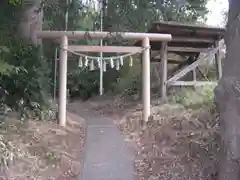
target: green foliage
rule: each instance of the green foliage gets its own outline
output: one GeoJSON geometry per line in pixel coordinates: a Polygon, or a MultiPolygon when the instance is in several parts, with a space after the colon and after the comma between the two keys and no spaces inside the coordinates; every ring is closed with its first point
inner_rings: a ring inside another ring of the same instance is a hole
{"type": "MultiPolygon", "coordinates": [[[[7,47],[10,52],[1,53],[0,67],[1,81],[1,86],[4,96],[2,96],[7,105],[19,110],[23,107],[30,109],[46,109],[46,95],[49,89],[53,89],[52,83],[54,75],[54,63],[49,60],[53,58],[56,44],[48,41],[43,41],[44,58],[38,56],[38,49],[30,45],[17,40],[19,36],[16,32],[23,9],[22,5],[34,2],[31,0],[9,0],[8,3],[1,3],[0,11],[1,19],[0,31],[4,36],[2,43],[0,43],[0,47],[7,47]]],[[[149,1],[145,0],[121,1],[109,0],[106,5],[103,28],[110,31],[145,31],[152,21],[165,20],[172,20],[184,22],[195,22],[205,17],[206,11],[206,0],[158,1],[153,0],[149,1]]],[[[99,9],[96,9],[94,4],[85,1],[73,0],[66,4],[66,1],[50,1],[42,0],[42,6],[44,13],[44,17],[43,28],[50,30],[65,30],[65,20],[67,10],[68,12],[68,30],[98,30],[100,26],[99,23],[100,18],[99,9]]],[[[68,87],[72,96],[77,96],[88,97],[98,93],[99,85],[99,69],[91,72],[86,69],[79,69],[76,65],[76,61],[69,61],[68,68],[68,87]]],[[[109,90],[118,93],[126,91],[130,94],[135,93],[139,90],[140,84],[140,73],[141,69],[139,65],[134,64],[134,68],[129,68],[128,64],[119,71],[111,69],[104,73],[104,88],[105,92],[109,90]]],[[[85,40],[79,41],[74,41],[73,44],[99,44],[99,40],[85,40]]],[[[107,44],[122,44],[121,38],[107,44]]]]}
{"type": "Polygon", "coordinates": [[[21,3],[21,0],[8,0],[9,3],[13,5],[17,5],[21,3]]]}
{"type": "Polygon", "coordinates": [[[195,90],[191,88],[183,88],[176,90],[172,92],[172,96],[170,96],[170,102],[180,104],[187,108],[190,108],[197,109],[203,106],[210,107],[210,109],[213,105],[213,98],[214,92],[213,94],[214,86],[206,86],[204,87],[196,87],[196,89],[195,90]]]}
{"type": "MultiPolygon", "coordinates": [[[[169,1],[157,1],[153,0],[149,1],[145,0],[122,1],[108,0],[104,12],[103,29],[107,31],[145,31],[152,22],[152,21],[165,20],[173,20],[183,22],[194,22],[194,23],[200,19],[203,19],[206,14],[207,10],[205,6],[206,4],[206,0],[187,0],[177,1],[173,0],[169,1]]],[[[44,25],[44,29],[64,30],[66,13],[68,10],[68,30],[82,30],[86,31],[91,30],[100,30],[100,16],[99,9],[95,8],[96,4],[95,5],[91,3],[93,1],[80,1],[76,0],[70,1],[67,6],[66,1],[58,1],[45,1],[44,6],[44,14],[45,18],[44,25]]],[[[70,61],[68,68],[69,73],[68,80],[68,87],[72,96],[78,96],[87,97],[98,93],[99,86],[99,70],[91,72],[77,68],[75,61],[72,66],[70,61]]],[[[117,93],[125,91],[128,91],[130,94],[139,90],[140,75],[136,74],[142,69],[135,65],[134,70],[125,67],[119,72],[113,69],[108,69],[108,71],[104,73],[104,92],[111,91],[117,93]]],[[[45,50],[44,48],[45,55],[50,59],[54,51],[50,43],[44,43],[45,50]]],[[[79,41],[73,41],[74,44],[99,44],[99,40],[86,39],[79,41]]],[[[124,43],[120,37],[114,41],[108,41],[107,44],[120,44],[124,43]]],[[[93,55],[99,56],[97,53],[93,55]]],[[[52,72],[52,77],[54,76],[52,72]]]]}
{"type": "MultiPolygon", "coordinates": [[[[9,64],[3,60],[3,57],[2,57],[4,53],[8,53],[9,51],[9,49],[8,48],[4,46],[0,46],[0,59],[1,57],[0,66],[0,75],[8,75],[8,77],[13,70],[14,68],[14,66],[9,64]]],[[[0,87],[1,89],[1,85],[0,87]]]]}
{"type": "Polygon", "coordinates": [[[7,111],[5,110],[9,108],[21,112],[21,116],[24,116],[27,112],[34,111],[34,115],[36,111],[39,112],[44,109],[46,109],[46,95],[48,87],[48,80],[47,80],[49,72],[48,63],[44,59],[39,57],[39,48],[25,42],[20,37],[22,36],[16,31],[19,27],[19,23],[21,22],[22,13],[24,9],[21,3],[20,4],[14,3],[13,4],[5,2],[1,2],[0,11],[0,34],[1,32],[0,40],[0,68],[0,92],[1,108],[4,107],[3,113],[7,111]]]}
{"type": "MultiPolygon", "coordinates": [[[[190,1],[186,0],[178,1],[174,0],[166,1],[144,0],[122,1],[108,0],[105,8],[104,15],[104,20],[103,25],[104,30],[109,31],[122,31],[143,32],[147,30],[153,21],[174,21],[181,22],[196,23],[204,19],[207,12],[206,4],[207,0],[196,0],[190,1]]],[[[103,86],[109,88],[116,93],[127,91],[132,93],[134,92],[139,91],[140,75],[136,73],[141,71],[141,67],[134,64],[134,69],[128,69],[125,67],[123,68],[124,73],[113,71],[109,71],[105,73],[105,81],[109,82],[103,86]],[[117,79],[112,79],[115,77],[117,79]]],[[[123,40],[119,38],[112,42],[107,42],[107,44],[124,44],[123,40]]],[[[129,44],[130,42],[126,42],[129,44]]]]}
{"type": "Polygon", "coordinates": [[[43,154],[45,155],[43,155],[45,160],[46,160],[48,164],[54,164],[60,161],[60,157],[61,159],[60,155],[53,151],[48,151],[43,154]]]}
{"type": "MultiPolygon", "coordinates": [[[[45,19],[43,28],[49,30],[65,30],[65,19],[66,11],[68,11],[68,21],[67,30],[80,30],[85,31],[94,29],[96,18],[98,15],[94,9],[87,4],[82,1],[76,0],[69,1],[67,6],[65,1],[56,0],[58,1],[46,1],[44,5],[44,13],[45,19]]],[[[79,96],[84,98],[98,93],[99,81],[99,71],[90,72],[86,69],[81,69],[76,66],[78,57],[70,57],[69,55],[69,59],[71,59],[68,64],[68,88],[70,92],[70,96],[73,97],[79,96]]],[[[54,59],[53,55],[54,55],[55,48],[57,45],[46,40],[43,45],[44,49],[44,55],[50,59],[54,59]]],[[[72,43],[75,44],[98,44],[99,40],[90,41],[86,40],[73,40],[72,43]]],[[[54,68],[52,68],[51,77],[54,77],[54,68]]],[[[52,62],[52,67],[54,66],[52,62]]],[[[58,83],[57,86],[58,89],[58,83]]]]}
{"type": "Polygon", "coordinates": [[[216,77],[217,72],[216,69],[216,64],[214,63],[206,63],[208,64],[204,64],[199,67],[200,71],[201,69],[201,74],[199,74],[199,78],[201,78],[203,80],[211,80],[215,81],[217,80],[216,77]]]}
{"type": "Polygon", "coordinates": [[[134,59],[134,66],[129,68],[128,61],[124,63],[124,67],[120,70],[119,75],[119,76],[116,83],[114,83],[113,88],[113,92],[118,93],[126,92],[128,95],[132,95],[138,93],[139,90],[141,86],[141,65],[139,61],[136,60],[138,59],[134,59]]]}
{"type": "Polygon", "coordinates": [[[94,71],[90,71],[86,68],[82,69],[78,68],[75,64],[75,68],[71,67],[71,72],[68,73],[68,87],[70,92],[70,96],[73,97],[80,97],[88,99],[90,97],[98,94],[99,90],[99,72],[98,70],[94,71]]]}
{"type": "Polygon", "coordinates": [[[21,40],[15,39],[10,43],[11,48],[10,52],[5,53],[4,57],[6,58],[7,62],[11,67],[15,67],[13,71],[9,74],[2,74],[0,77],[1,84],[1,88],[5,90],[4,101],[7,106],[15,110],[20,111],[23,113],[34,110],[38,109],[45,110],[47,109],[47,93],[50,85],[48,82],[49,72],[47,66],[47,61],[43,58],[39,56],[39,48],[25,42],[21,40]]]}
{"type": "Polygon", "coordinates": [[[107,16],[105,19],[105,28],[107,29],[123,31],[146,31],[146,28],[150,28],[149,27],[153,21],[157,21],[162,20],[166,21],[189,22],[194,23],[199,20],[204,19],[207,13],[207,9],[206,6],[207,0],[179,0],[181,1],[173,0],[164,1],[148,0],[144,0],[122,1],[108,0],[107,9],[108,7],[107,16]],[[113,12],[112,9],[116,9],[113,12]]]}

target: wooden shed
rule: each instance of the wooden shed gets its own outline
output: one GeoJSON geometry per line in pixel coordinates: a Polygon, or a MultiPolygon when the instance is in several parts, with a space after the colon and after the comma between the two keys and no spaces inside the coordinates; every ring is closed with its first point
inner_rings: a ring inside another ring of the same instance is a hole
{"type": "MultiPolygon", "coordinates": [[[[222,74],[222,69],[221,60],[219,56],[219,41],[223,39],[225,31],[225,29],[223,28],[200,25],[181,24],[174,22],[153,22],[152,27],[146,32],[151,33],[172,34],[172,39],[169,43],[164,42],[164,43],[156,41],[154,42],[150,42],[151,48],[151,62],[161,62],[161,93],[163,98],[166,98],[167,92],[167,86],[200,86],[213,83],[206,81],[196,81],[196,70],[200,64],[211,53],[215,54],[215,62],[217,70],[217,75],[219,79],[222,74]],[[193,72],[193,81],[180,81],[178,80],[190,72],[193,72]],[[168,64],[176,64],[176,68],[173,69],[172,72],[168,72],[167,68],[168,64]],[[205,56],[200,58],[200,53],[205,53],[205,56]],[[170,78],[168,74],[171,74],[170,78]]],[[[135,45],[139,47],[141,42],[136,42],[135,45]]]]}

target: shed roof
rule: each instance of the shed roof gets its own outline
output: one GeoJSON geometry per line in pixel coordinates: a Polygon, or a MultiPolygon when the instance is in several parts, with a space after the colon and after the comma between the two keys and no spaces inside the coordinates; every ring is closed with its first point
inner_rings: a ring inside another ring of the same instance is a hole
{"type": "MultiPolygon", "coordinates": [[[[216,27],[200,25],[183,24],[175,22],[153,22],[151,28],[146,32],[150,33],[154,33],[171,34],[172,36],[172,41],[168,43],[168,46],[181,47],[207,48],[213,46],[216,40],[220,40],[224,37],[225,29],[225,28],[216,27]]],[[[161,46],[161,42],[150,42],[151,46],[153,50],[160,50],[161,46]]],[[[140,42],[137,42],[136,45],[140,45],[140,42]]]]}

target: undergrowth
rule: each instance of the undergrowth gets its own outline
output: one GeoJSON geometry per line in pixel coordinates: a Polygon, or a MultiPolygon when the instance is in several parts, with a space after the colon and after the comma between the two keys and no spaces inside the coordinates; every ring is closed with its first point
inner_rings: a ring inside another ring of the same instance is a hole
{"type": "Polygon", "coordinates": [[[196,109],[203,107],[211,107],[214,105],[213,102],[214,93],[213,91],[215,87],[216,86],[202,86],[204,87],[189,88],[180,88],[173,90],[169,98],[169,102],[172,103],[180,104],[187,108],[196,109]]]}
{"type": "Polygon", "coordinates": [[[1,134],[0,139],[0,164],[2,168],[8,168],[8,166],[12,164],[12,163],[15,159],[20,157],[23,156],[23,152],[10,141],[6,140],[1,134]]]}
{"type": "Polygon", "coordinates": [[[147,123],[143,125],[141,124],[142,116],[141,110],[135,110],[135,112],[127,114],[119,123],[119,127],[125,135],[136,143],[137,147],[136,151],[135,168],[137,176],[143,180],[155,179],[156,180],[184,180],[188,179],[211,180],[215,179],[217,174],[217,170],[219,147],[220,141],[218,116],[215,109],[213,101],[213,87],[208,86],[196,89],[197,90],[192,89],[182,88],[175,91],[169,98],[169,103],[157,105],[151,108],[152,115],[147,123]]]}

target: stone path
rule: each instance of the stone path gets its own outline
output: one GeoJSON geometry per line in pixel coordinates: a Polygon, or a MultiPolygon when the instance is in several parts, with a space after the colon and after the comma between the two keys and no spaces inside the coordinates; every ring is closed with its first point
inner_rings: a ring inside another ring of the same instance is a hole
{"type": "Polygon", "coordinates": [[[133,160],[133,156],[128,149],[125,144],[124,139],[119,130],[113,122],[112,120],[100,115],[96,113],[88,113],[86,112],[84,116],[86,117],[87,130],[85,142],[85,146],[84,165],[81,177],[78,178],[81,180],[133,180],[133,168],[132,164],[133,160]]]}

